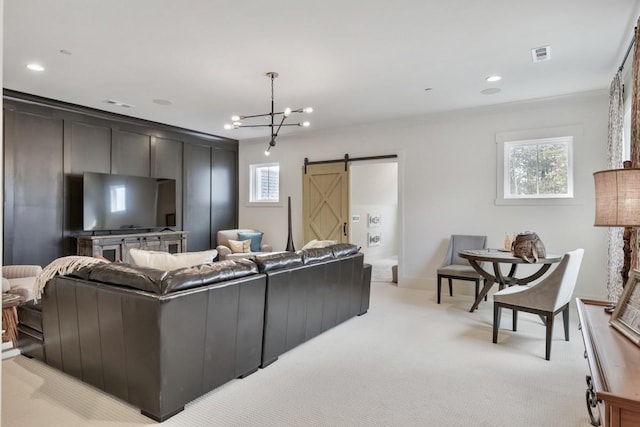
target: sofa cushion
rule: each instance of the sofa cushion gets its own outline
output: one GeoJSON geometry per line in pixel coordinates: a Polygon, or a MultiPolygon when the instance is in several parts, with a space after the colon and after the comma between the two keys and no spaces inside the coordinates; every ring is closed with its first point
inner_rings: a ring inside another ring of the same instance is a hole
{"type": "Polygon", "coordinates": [[[149,292],[160,295],[162,279],[167,275],[167,271],[123,263],[105,263],[95,265],[90,267],[89,280],[101,282],[114,285],[128,287],[149,292]]]}
{"type": "Polygon", "coordinates": [[[337,258],[352,255],[358,253],[358,246],[348,243],[341,243],[330,246],[331,249],[335,258],[337,258]]]}
{"type": "Polygon", "coordinates": [[[258,266],[260,272],[264,272],[286,268],[291,268],[303,265],[301,254],[293,252],[277,252],[275,253],[270,253],[262,255],[256,255],[255,262],[258,266]]]}
{"type": "Polygon", "coordinates": [[[247,253],[251,252],[251,241],[250,239],[238,241],[239,240],[230,240],[232,239],[228,240],[229,248],[231,249],[232,253],[247,253]]]}
{"type": "Polygon", "coordinates": [[[207,264],[202,264],[170,271],[162,280],[161,287],[161,293],[166,294],[177,291],[184,290],[215,283],[240,278],[258,273],[258,267],[253,261],[243,259],[231,260],[219,261],[207,264]]]}
{"type": "Polygon", "coordinates": [[[318,240],[314,239],[305,244],[302,248],[302,250],[309,249],[322,248],[330,246],[335,244],[338,242],[335,240],[318,240]]]}
{"type": "Polygon", "coordinates": [[[244,241],[248,239],[250,240],[250,248],[251,252],[260,252],[261,248],[263,233],[261,232],[255,232],[239,231],[238,234],[238,238],[240,241],[244,241]]]}
{"type": "Polygon", "coordinates": [[[303,260],[303,264],[307,265],[308,264],[334,259],[333,252],[329,246],[325,248],[317,248],[302,250],[300,252],[303,260]]]}
{"type": "Polygon", "coordinates": [[[40,302],[29,301],[17,307],[17,312],[19,324],[24,325],[36,331],[42,332],[42,308],[40,302]]]}
{"type": "Polygon", "coordinates": [[[135,264],[139,266],[153,268],[168,271],[186,267],[190,267],[199,264],[210,263],[217,257],[218,253],[216,250],[211,250],[196,252],[188,252],[172,254],[167,252],[142,250],[138,249],[131,249],[130,254],[135,264]]]}

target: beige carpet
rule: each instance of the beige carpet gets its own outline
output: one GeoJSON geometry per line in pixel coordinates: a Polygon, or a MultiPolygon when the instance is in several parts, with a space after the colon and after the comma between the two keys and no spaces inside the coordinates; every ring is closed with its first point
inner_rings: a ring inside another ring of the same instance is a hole
{"type": "MultiPolygon", "coordinates": [[[[350,320],[282,356],[275,363],[242,380],[235,380],[189,404],[184,411],[165,422],[163,426],[492,426],[572,427],[589,425],[584,401],[585,375],[588,371],[574,315],[571,328],[572,340],[566,343],[562,338],[561,321],[556,325],[551,360],[544,361],[544,328],[537,317],[521,313],[518,333],[501,329],[498,344],[491,344],[491,303],[482,303],[475,313],[468,312],[472,299],[465,296],[443,297],[443,304],[436,305],[434,292],[404,289],[388,283],[373,283],[370,313],[350,320]]],[[[39,362],[20,356],[2,362],[2,425],[14,427],[29,426],[133,426],[156,425],[132,407],[39,362]]],[[[510,328],[510,314],[506,309],[502,327],[510,328]]]]}

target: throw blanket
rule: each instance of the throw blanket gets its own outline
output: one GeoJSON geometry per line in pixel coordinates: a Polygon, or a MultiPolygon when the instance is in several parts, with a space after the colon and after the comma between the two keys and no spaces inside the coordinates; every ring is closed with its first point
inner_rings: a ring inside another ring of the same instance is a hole
{"type": "Polygon", "coordinates": [[[56,259],[44,268],[36,277],[34,288],[35,299],[39,301],[44,291],[44,289],[48,281],[57,275],[67,275],[81,268],[99,263],[105,263],[106,261],[96,258],[84,256],[67,256],[56,259]]]}

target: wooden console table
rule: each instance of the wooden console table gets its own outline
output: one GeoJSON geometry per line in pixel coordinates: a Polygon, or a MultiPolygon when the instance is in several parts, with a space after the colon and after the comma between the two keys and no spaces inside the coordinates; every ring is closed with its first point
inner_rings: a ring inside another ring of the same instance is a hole
{"type": "Polygon", "coordinates": [[[119,260],[126,263],[132,263],[129,252],[132,248],[173,253],[181,253],[187,251],[187,232],[183,231],[163,231],[158,232],[110,235],[89,235],[77,237],[77,254],[85,256],[101,256],[115,262],[119,260]]]}
{"type": "Polygon", "coordinates": [[[640,348],[615,329],[609,325],[610,315],[604,312],[604,307],[611,303],[604,301],[598,301],[576,298],[581,332],[585,347],[585,356],[588,360],[591,375],[587,376],[587,388],[586,395],[587,405],[592,425],[608,427],[635,427],[640,425],[640,348]]]}

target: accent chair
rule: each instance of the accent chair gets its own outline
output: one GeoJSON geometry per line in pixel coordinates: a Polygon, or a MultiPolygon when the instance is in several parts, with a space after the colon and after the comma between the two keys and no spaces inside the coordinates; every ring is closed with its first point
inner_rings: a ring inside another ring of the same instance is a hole
{"type": "Polygon", "coordinates": [[[451,235],[449,245],[445,257],[440,267],[437,271],[437,303],[440,304],[441,300],[441,281],[444,277],[448,280],[449,292],[450,296],[453,296],[452,291],[452,280],[470,281],[475,282],[475,298],[478,298],[480,281],[485,279],[469,264],[468,260],[461,258],[458,254],[459,250],[472,249],[485,249],[487,237],[478,235],[451,235]]]}
{"type": "Polygon", "coordinates": [[[546,328],[546,349],[545,356],[546,360],[550,360],[550,355],[554,321],[554,317],[561,311],[563,315],[565,340],[569,342],[569,305],[576,283],[584,252],[583,248],[565,254],[556,268],[537,284],[529,286],[512,286],[504,289],[494,294],[493,343],[497,343],[498,331],[500,324],[501,312],[502,308],[512,309],[512,330],[517,331],[517,311],[523,311],[538,314],[543,321],[546,328]]]}
{"type": "Polygon", "coordinates": [[[217,248],[219,260],[245,258],[251,258],[259,254],[267,252],[272,252],[272,246],[263,242],[263,233],[257,230],[251,229],[230,229],[226,230],[219,230],[217,233],[217,248]],[[246,242],[249,240],[251,241],[243,246],[241,242],[246,242]]]}
{"type": "Polygon", "coordinates": [[[26,301],[34,300],[35,296],[35,292],[34,288],[37,275],[42,271],[42,267],[38,265],[10,265],[6,266],[2,266],[2,279],[3,281],[2,292],[20,295],[24,297],[26,301]]]}

